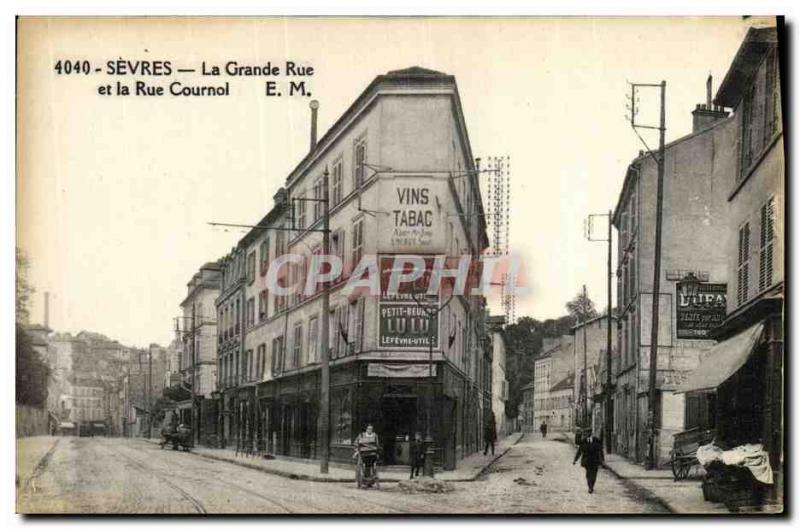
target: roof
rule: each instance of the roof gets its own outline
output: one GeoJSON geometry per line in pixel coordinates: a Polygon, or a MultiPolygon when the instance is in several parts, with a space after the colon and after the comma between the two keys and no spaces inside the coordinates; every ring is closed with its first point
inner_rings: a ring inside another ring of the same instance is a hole
{"type": "Polygon", "coordinates": [[[570,374],[550,388],[550,391],[558,391],[568,389],[574,389],[574,373],[570,373],[570,374]]]}
{"type": "Polygon", "coordinates": [[[741,44],[718,90],[713,103],[734,109],[741,99],[745,89],[750,83],[766,53],[778,45],[777,28],[773,27],[757,28],[751,27],[741,44]]]}

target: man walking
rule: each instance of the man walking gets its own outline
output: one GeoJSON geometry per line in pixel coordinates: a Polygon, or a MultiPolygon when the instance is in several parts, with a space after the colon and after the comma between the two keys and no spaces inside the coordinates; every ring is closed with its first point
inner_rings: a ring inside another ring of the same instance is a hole
{"type": "Polygon", "coordinates": [[[483,454],[486,455],[490,446],[491,448],[491,452],[493,456],[495,452],[495,444],[497,436],[496,431],[496,425],[495,420],[494,413],[491,414],[486,422],[484,433],[485,445],[483,454]]]}
{"type": "Polygon", "coordinates": [[[604,457],[602,441],[591,432],[589,435],[585,436],[579,446],[572,464],[574,465],[580,457],[581,464],[585,469],[589,494],[593,493],[599,467],[604,463],[604,457]]]}
{"type": "Polygon", "coordinates": [[[548,427],[545,421],[546,420],[543,420],[540,426],[540,431],[542,435],[543,439],[546,438],[548,427]]]}

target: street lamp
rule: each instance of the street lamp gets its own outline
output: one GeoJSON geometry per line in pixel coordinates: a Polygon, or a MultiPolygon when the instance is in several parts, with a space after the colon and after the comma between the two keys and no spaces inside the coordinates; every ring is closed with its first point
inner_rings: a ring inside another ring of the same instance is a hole
{"type": "Polygon", "coordinates": [[[688,272],[681,281],[681,285],[680,286],[682,295],[690,299],[694,298],[698,294],[699,290],[699,286],[701,282],[693,272],[688,272]]]}

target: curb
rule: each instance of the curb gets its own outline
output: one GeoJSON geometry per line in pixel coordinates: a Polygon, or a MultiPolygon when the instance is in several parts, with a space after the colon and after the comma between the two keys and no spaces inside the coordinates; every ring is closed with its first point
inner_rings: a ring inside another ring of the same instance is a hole
{"type": "MultiPolygon", "coordinates": [[[[322,477],[295,473],[282,470],[269,468],[244,461],[238,461],[210,454],[189,451],[190,454],[207,459],[224,462],[245,467],[254,470],[294,480],[329,483],[355,483],[355,479],[345,478],[336,478],[322,477]]],[[[453,482],[470,482],[475,481],[480,477],[487,473],[490,467],[507,453],[511,448],[522,440],[525,434],[523,433],[517,440],[512,443],[490,461],[484,465],[470,477],[462,478],[445,479],[442,481],[453,482]]],[[[405,480],[394,478],[381,478],[381,482],[388,483],[398,483],[405,480]]],[[[153,444],[160,444],[159,440],[142,438],[143,441],[153,444]]]]}
{"type": "Polygon", "coordinates": [[[633,487],[641,491],[646,495],[647,499],[654,501],[666,509],[670,514],[679,514],[683,512],[679,509],[675,508],[671,503],[660,496],[654,493],[648,488],[636,483],[633,478],[625,477],[607,464],[608,463],[603,463],[601,466],[619,479],[624,481],[628,485],[633,487]]]}

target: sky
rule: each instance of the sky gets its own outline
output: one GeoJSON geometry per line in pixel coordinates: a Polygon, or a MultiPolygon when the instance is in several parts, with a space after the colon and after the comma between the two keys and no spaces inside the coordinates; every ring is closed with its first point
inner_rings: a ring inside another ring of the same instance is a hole
{"type": "MultiPolygon", "coordinates": [[[[79,59],[101,68],[115,59],[172,61],[173,67],[200,69],[201,63],[281,64],[288,60],[315,67],[314,75],[306,79],[319,104],[320,137],[377,74],[416,65],[455,75],[474,156],[511,156],[511,251],[521,259],[530,291],[517,299],[516,317],[557,318],[585,283],[598,308],[605,308],[606,246],[584,240],[584,219],[591,213],[605,213],[615,206],[627,166],[643,146],[626,121],[627,82],[667,83],[667,142],[691,132],[691,110],[705,99],[706,77],[713,75],[715,92],[749,27],[772,21],[752,18],[576,18],[234,19],[45,19],[20,21],[18,44],[17,243],[31,259],[30,281],[37,290],[30,311],[34,324],[43,322],[43,292],[51,292],[50,327],[57,331],[95,330],[129,345],[167,344],[189,280],[201,264],[223,257],[247,230],[212,228],[208,221],[254,224],[271,208],[273,195],[309,148],[308,97],[266,98],[263,78],[204,78],[197,73],[149,80],[162,85],[176,79],[196,84],[231,82],[231,98],[124,97],[99,95],[100,85],[134,81],[101,73],[58,75],[54,67],[59,60],[79,59]]],[[[642,94],[640,118],[657,122],[658,101],[655,95],[642,94]]],[[[655,148],[657,136],[643,135],[655,148]]]]}

